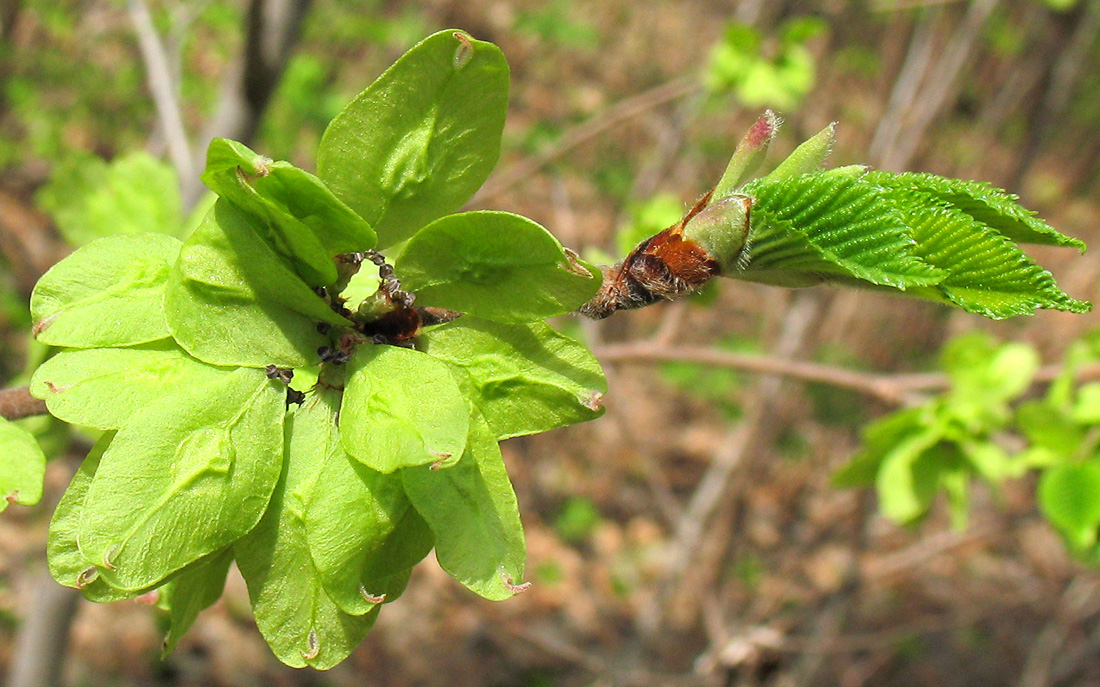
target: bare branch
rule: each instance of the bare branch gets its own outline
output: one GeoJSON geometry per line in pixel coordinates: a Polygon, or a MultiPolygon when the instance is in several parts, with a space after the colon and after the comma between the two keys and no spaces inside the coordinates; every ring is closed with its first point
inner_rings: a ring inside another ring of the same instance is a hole
{"type": "Polygon", "coordinates": [[[192,153],[184,124],[177,94],[178,90],[164,45],[153,24],[152,18],[143,0],[128,0],[128,7],[145,65],[148,83],[166,139],[168,151],[182,184],[194,176],[192,153]]]}

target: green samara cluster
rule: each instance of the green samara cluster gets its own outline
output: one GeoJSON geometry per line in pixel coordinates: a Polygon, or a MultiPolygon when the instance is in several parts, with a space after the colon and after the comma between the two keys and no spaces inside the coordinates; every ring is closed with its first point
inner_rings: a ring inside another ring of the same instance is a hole
{"type": "Polygon", "coordinates": [[[55,266],[38,283],[31,302],[37,340],[60,349],[35,373],[31,389],[59,419],[103,433],[57,507],[49,538],[49,564],[54,577],[99,602],[133,597],[155,590],[172,617],[165,649],[171,648],[201,610],[220,596],[229,565],[235,561],[247,583],[258,627],[282,662],[328,668],[344,659],[371,627],[381,604],[399,597],[415,565],[434,547],[439,564],[463,584],[488,599],[507,598],[523,587],[525,546],[517,505],[497,441],[598,417],[606,381],[586,348],[553,330],[543,320],[575,310],[599,288],[601,274],[569,253],[545,229],[525,218],[501,212],[453,213],[477,190],[497,160],[507,98],[508,68],[499,48],[447,30],[422,41],[351,103],[330,125],[320,146],[317,176],[222,139],[211,144],[203,180],[220,198],[186,241],[159,234],[113,236],[89,243],[55,266]]]}

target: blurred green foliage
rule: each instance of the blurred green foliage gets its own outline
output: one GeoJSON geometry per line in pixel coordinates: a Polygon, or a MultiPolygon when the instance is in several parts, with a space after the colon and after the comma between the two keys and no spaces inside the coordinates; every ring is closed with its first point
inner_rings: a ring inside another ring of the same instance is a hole
{"type": "Polygon", "coordinates": [[[956,527],[966,524],[972,480],[980,478],[996,491],[1007,481],[1037,472],[1036,498],[1043,516],[1059,531],[1071,553],[1085,562],[1100,564],[1100,382],[1076,383],[1082,368],[1100,363],[1100,333],[1090,333],[1072,345],[1059,375],[1042,398],[1025,398],[1038,370],[1038,355],[1032,347],[1022,343],[998,344],[984,333],[970,333],[953,339],[944,350],[942,365],[951,380],[951,389],[918,405],[888,415],[864,429],[864,448],[834,478],[839,486],[875,484],[883,514],[900,523],[915,523],[927,514],[939,492],[945,494],[956,527]]]}
{"type": "Polygon", "coordinates": [[[560,0],[553,0],[533,8],[525,8],[517,11],[513,28],[518,32],[530,34],[549,44],[576,50],[592,51],[600,46],[600,34],[597,28],[590,23],[574,18],[572,10],[574,4],[560,0]]]}
{"type": "Polygon", "coordinates": [[[816,81],[816,69],[813,56],[807,45],[812,39],[826,31],[828,25],[817,17],[804,16],[789,20],[779,27],[776,38],[769,41],[758,29],[742,24],[733,24],[727,28],[724,38],[712,50],[710,62],[704,75],[704,81],[712,92],[721,94],[732,93],[745,105],[755,107],[772,107],[781,110],[793,110],[813,88],[816,81]]]}
{"type": "Polygon", "coordinates": [[[574,544],[578,544],[586,540],[601,520],[601,514],[595,503],[590,499],[580,496],[567,498],[554,521],[554,528],[558,534],[564,541],[574,544]]]}

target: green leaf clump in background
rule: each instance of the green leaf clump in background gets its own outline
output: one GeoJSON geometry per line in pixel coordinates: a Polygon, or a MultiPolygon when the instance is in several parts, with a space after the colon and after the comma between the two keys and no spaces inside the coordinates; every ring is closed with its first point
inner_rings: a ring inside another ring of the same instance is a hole
{"type": "Polygon", "coordinates": [[[863,429],[863,448],[833,478],[837,486],[876,485],[883,514],[900,523],[913,523],[925,516],[940,490],[946,495],[955,526],[964,526],[969,502],[969,482],[977,476],[995,486],[1016,470],[1011,457],[995,440],[1012,417],[1010,404],[1027,390],[1038,367],[1038,357],[1034,350],[1020,343],[996,344],[986,335],[977,332],[954,340],[945,348],[941,361],[953,384],[948,392],[919,406],[893,413],[863,429]]]}

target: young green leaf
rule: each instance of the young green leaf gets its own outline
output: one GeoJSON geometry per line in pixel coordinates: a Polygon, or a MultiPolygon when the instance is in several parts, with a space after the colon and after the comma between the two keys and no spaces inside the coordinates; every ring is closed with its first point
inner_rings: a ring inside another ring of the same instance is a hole
{"type": "Polygon", "coordinates": [[[289,418],[288,460],[302,464],[316,473],[317,477],[297,491],[308,546],[316,572],[328,596],[343,612],[361,616],[382,601],[393,601],[402,591],[407,574],[430,550],[433,542],[430,531],[411,507],[398,474],[385,475],[365,467],[345,452],[336,423],[340,406],[340,392],[321,387],[289,418]]]}
{"type": "Polygon", "coordinates": [[[932,503],[940,483],[941,473],[958,460],[950,455],[955,452],[953,445],[938,443],[939,437],[930,432],[910,436],[888,451],[884,457],[876,478],[876,484],[880,507],[884,515],[898,523],[911,523],[925,514],[932,503]]]}
{"type": "Polygon", "coordinates": [[[768,272],[804,272],[812,279],[816,272],[852,277],[872,284],[902,289],[939,283],[945,274],[916,257],[914,243],[902,218],[891,204],[883,202],[881,188],[859,178],[825,172],[773,182],[752,182],[744,191],[756,198],[752,216],[752,224],[743,261],[744,272],[724,275],[753,280],[755,271],[768,272]],[[807,243],[814,247],[813,251],[806,250],[807,243]]]}
{"type": "Polygon", "coordinates": [[[917,243],[914,253],[927,263],[943,270],[947,276],[936,287],[942,294],[942,298],[970,312],[995,319],[1032,314],[1036,308],[1052,308],[1074,312],[1085,312],[1092,306],[1071,298],[1059,289],[1050,273],[1032,261],[1009,239],[975,220],[971,216],[924,193],[908,191],[894,193],[891,200],[904,209],[904,219],[917,243]]]}
{"type": "Polygon", "coordinates": [[[111,588],[99,574],[98,568],[87,561],[80,551],[77,541],[80,517],[88,488],[99,465],[103,454],[115,436],[115,432],[105,432],[95,444],[75,474],[54,511],[47,541],[47,559],[51,576],[61,585],[79,589],[86,598],[95,602],[106,602],[132,598],[141,594],[146,590],[124,591],[111,588]]]}
{"type": "Polygon", "coordinates": [[[92,242],[74,252],[47,271],[35,286],[30,302],[34,337],[46,344],[79,348],[127,346],[169,337],[162,301],[171,266],[176,260],[181,244],[179,240],[163,234],[142,234],[106,237],[92,242]]]}
{"type": "Polygon", "coordinates": [[[447,365],[419,351],[392,346],[366,344],[357,349],[348,365],[348,375],[340,413],[341,439],[347,452],[368,467],[383,473],[390,473],[402,467],[447,461],[462,454],[469,429],[468,405],[447,365]]]}
{"type": "Polygon", "coordinates": [[[197,559],[225,547],[252,529],[261,517],[278,477],[282,453],[285,390],[259,370],[243,368],[210,383],[185,387],[153,401],[134,414],[108,447],[87,491],[81,512],[77,539],[82,555],[112,587],[125,590],[141,589],[157,583],[197,559]]]}
{"type": "Polygon", "coordinates": [[[484,420],[479,419],[471,425],[471,434],[464,454],[454,466],[433,470],[428,466],[405,468],[401,473],[406,491],[413,505],[433,529],[436,542],[436,556],[442,568],[470,590],[488,599],[499,600],[508,598],[525,588],[522,584],[526,553],[524,537],[515,495],[497,443],[484,420]]]}
{"type": "Polygon", "coordinates": [[[600,400],[607,388],[599,363],[586,348],[543,323],[509,324],[464,317],[451,323],[428,329],[421,337],[425,353],[463,369],[476,391],[475,403],[498,440],[547,431],[554,428],[593,419],[602,414],[600,400]]]}
{"type": "Polygon", "coordinates": [[[886,416],[867,426],[862,430],[863,449],[852,458],[849,463],[834,474],[832,481],[834,486],[843,488],[862,486],[874,483],[884,460],[889,453],[904,442],[910,441],[913,437],[927,435],[930,418],[929,408],[925,406],[906,409],[886,416]]]}
{"type": "Polygon", "coordinates": [[[836,122],[833,122],[820,132],[801,144],[783,161],[771,172],[761,180],[765,182],[775,182],[814,172],[819,169],[831,151],[835,141],[836,122]]]}
{"type": "Polygon", "coordinates": [[[278,658],[292,667],[330,668],[346,658],[365,636],[377,617],[377,605],[361,615],[346,614],[328,595],[312,558],[304,520],[306,508],[304,498],[318,481],[327,480],[321,469],[331,447],[329,425],[334,422],[335,402],[320,400],[300,417],[296,414],[287,424],[286,452],[282,473],[267,510],[259,524],[233,547],[239,568],[247,584],[258,628],[278,658]]]}
{"type": "Polygon", "coordinates": [[[497,161],[507,105],[508,65],[499,49],[490,43],[474,40],[462,31],[448,30],[434,34],[411,49],[354,100],[327,127],[318,150],[318,175],[342,200],[377,229],[381,249],[407,239],[422,226],[461,207],[483,183],[497,161]]]}
{"type": "Polygon", "coordinates": [[[255,227],[276,252],[294,266],[296,272],[311,286],[330,285],[338,279],[332,257],[337,254],[365,250],[374,246],[377,238],[370,226],[343,203],[316,177],[285,162],[275,162],[257,154],[241,144],[227,139],[213,139],[208,150],[207,165],[202,178],[207,186],[260,220],[255,227]]]}
{"type": "Polygon", "coordinates": [[[1016,413],[1016,423],[1033,449],[1044,449],[1052,454],[1052,461],[1061,462],[1071,458],[1083,445],[1085,438],[1085,429],[1077,423],[1063,410],[1044,400],[1033,400],[1021,404],[1016,413]]]}
{"type": "Polygon", "coordinates": [[[0,418],[0,512],[4,511],[10,503],[25,505],[34,505],[40,500],[42,493],[46,459],[34,436],[24,429],[3,418],[0,418]]]}
{"type": "Polygon", "coordinates": [[[327,594],[346,613],[361,615],[379,603],[393,601],[400,595],[412,567],[429,553],[434,543],[432,532],[421,516],[411,507],[398,474],[385,475],[364,467],[341,450],[332,451],[321,470],[324,478],[316,481],[308,495],[305,511],[306,534],[314,564],[327,594]]]}
{"type": "Polygon", "coordinates": [[[156,398],[183,385],[202,385],[229,373],[229,369],[210,366],[190,357],[171,340],[164,340],[129,348],[104,348],[60,351],[36,370],[30,384],[30,394],[45,400],[51,414],[66,422],[104,430],[120,428],[133,413],[156,398]]]}
{"type": "Polygon", "coordinates": [[[976,222],[990,227],[1014,242],[1076,247],[1083,252],[1086,244],[1077,239],[1061,234],[1018,203],[1018,197],[983,182],[953,179],[926,173],[893,173],[881,171],[867,172],[866,180],[888,189],[915,192],[919,195],[927,195],[946,203],[973,218],[976,222]]]}
{"type": "Polygon", "coordinates": [[[164,640],[162,650],[162,658],[174,650],[179,641],[192,625],[200,612],[217,601],[222,594],[230,565],[233,561],[233,549],[228,547],[222,551],[201,559],[174,578],[161,588],[159,604],[169,611],[170,628],[164,640]]]}
{"type": "Polygon", "coordinates": [[[1096,544],[1098,529],[1100,525],[1100,466],[1093,462],[1080,463],[1064,463],[1045,471],[1040,479],[1037,491],[1040,508],[1049,521],[1060,530],[1076,553],[1083,553],[1096,544]]]}
{"type": "Polygon", "coordinates": [[[404,288],[417,293],[417,305],[431,305],[464,312],[481,318],[505,322],[529,322],[571,312],[594,296],[602,283],[599,270],[584,263],[569,252],[545,229],[529,219],[506,212],[479,211],[445,216],[423,229],[408,242],[395,267],[404,288]]]}
{"type": "Polygon", "coordinates": [[[1100,382],[1089,382],[1081,386],[1072,410],[1072,418],[1080,423],[1089,425],[1100,424],[1100,382]]]}
{"type": "Polygon", "coordinates": [[[272,364],[290,368],[308,366],[317,363],[317,348],[330,342],[316,328],[318,321],[339,326],[351,324],[331,309],[273,250],[256,230],[257,220],[223,199],[218,203],[184,245],[168,284],[165,300],[171,334],[189,354],[212,365],[262,367],[272,364]]]}

